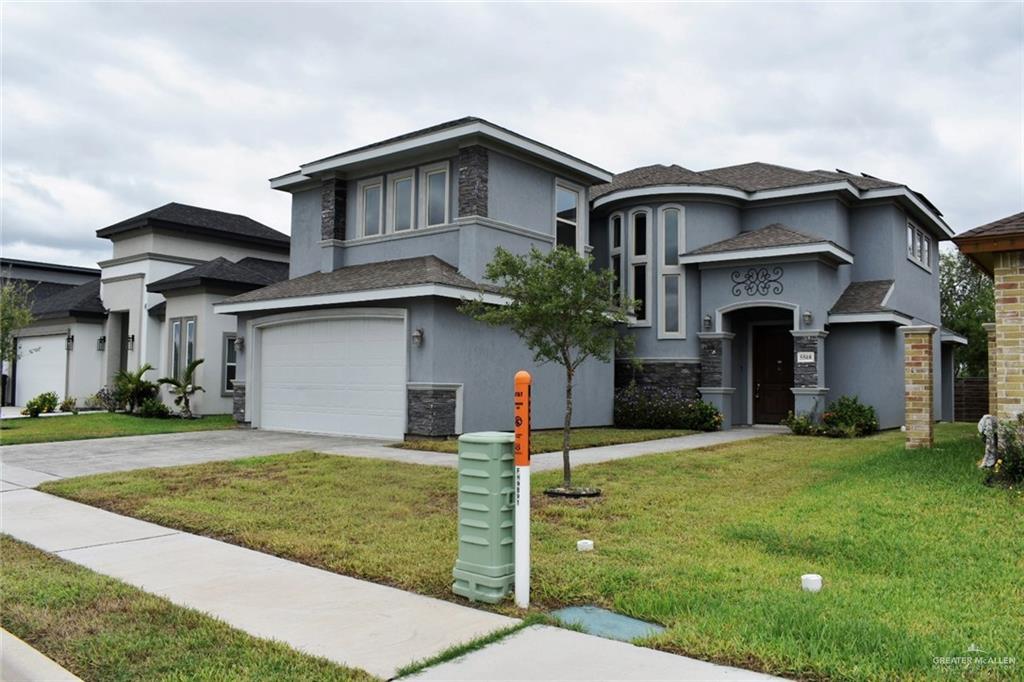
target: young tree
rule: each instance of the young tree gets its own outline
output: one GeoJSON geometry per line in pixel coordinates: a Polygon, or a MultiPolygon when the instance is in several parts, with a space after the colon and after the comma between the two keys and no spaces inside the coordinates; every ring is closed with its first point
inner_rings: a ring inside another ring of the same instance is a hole
{"type": "Polygon", "coordinates": [[[960,251],[940,254],[940,283],[941,317],[944,326],[968,338],[968,346],[956,349],[957,375],[978,377],[987,375],[988,359],[987,333],[982,327],[983,323],[994,321],[994,296],[992,279],[960,251]]]}
{"type": "Polygon", "coordinates": [[[608,270],[593,271],[590,260],[565,247],[557,247],[545,255],[533,248],[528,255],[515,255],[499,247],[485,271],[486,278],[498,284],[499,293],[510,301],[505,305],[488,305],[479,300],[466,302],[461,308],[463,312],[489,325],[510,327],[534,353],[534,360],[539,363],[555,362],[565,369],[565,409],[562,444],[563,462],[563,488],[571,491],[570,436],[573,407],[573,382],[576,371],[583,362],[591,357],[606,361],[613,359],[619,336],[616,326],[627,321],[628,308],[620,302],[618,293],[614,291],[616,274],[608,270]]]}
{"type": "Polygon", "coordinates": [[[32,287],[22,281],[5,278],[0,283],[0,360],[7,362],[13,362],[17,355],[17,351],[14,334],[17,330],[30,324],[33,320],[33,316],[31,312],[32,296],[32,287]]]}
{"type": "Polygon", "coordinates": [[[145,379],[144,375],[154,368],[148,363],[144,363],[136,371],[120,370],[114,377],[115,394],[118,401],[126,405],[126,411],[130,414],[134,413],[137,407],[141,405],[145,400],[156,397],[158,390],[157,384],[145,379]]]}
{"type": "Polygon", "coordinates": [[[205,392],[204,388],[195,384],[195,371],[198,366],[203,363],[205,359],[196,359],[188,364],[180,377],[163,377],[158,380],[160,384],[169,386],[169,392],[175,396],[174,403],[182,408],[182,417],[188,419],[192,418],[190,400],[199,391],[205,392]]]}

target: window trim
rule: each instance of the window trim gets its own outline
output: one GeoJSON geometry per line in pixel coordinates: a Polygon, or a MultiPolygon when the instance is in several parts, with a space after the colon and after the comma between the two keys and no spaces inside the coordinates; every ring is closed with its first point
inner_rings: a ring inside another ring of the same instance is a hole
{"type": "Polygon", "coordinates": [[[626,242],[626,219],[624,211],[617,211],[610,214],[607,219],[608,229],[609,262],[608,266],[610,270],[613,266],[613,257],[619,256],[619,269],[617,282],[621,282],[623,286],[619,287],[618,296],[618,300],[620,304],[624,298],[628,287],[628,283],[626,279],[626,258],[624,252],[624,246],[626,242]],[[614,246],[614,222],[617,217],[620,221],[619,230],[619,247],[614,246]]]}
{"type": "Polygon", "coordinates": [[[652,234],[653,212],[649,207],[638,207],[629,211],[627,218],[628,257],[629,262],[627,271],[629,276],[627,282],[628,298],[636,301],[635,288],[635,270],[637,265],[645,265],[645,290],[648,298],[644,303],[645,318],[640,319],[631,314],[627,323],[629,327],[651,327],[652,274],[651,270],[650,253],[652,249],[652,234]],[[645,254],[641,256],[635,254],[635,236],[634,222],[635,216],[642,213],[646,215],[645,254]]]}
{"type": "Polygon", "coordinates": [[[237,349],[235,350],[236,356],[234,363],[228,363],[227,359],[228,355],[228,344],[234,344],[238,335],[237,332],[224,332],[222,335],[221,350],[221,362],[220,393],[222,397],[229,397],[233,396],[233,385],[230,389],[226,387],[227,379],[227,369],[229,364],[234,364],[237,379],[238,364],[238,353],[237,349]]]}
{"type": "Polygon", "coordinates": [[[416,228],[434,227],[451,223],[451,177],[450,164],[448,160],[438,162],[418,167],[419,200],[419,212],[416,228]],[[428,210],[429,176],[443,171],[445,175],[444,202],[444,220],[440,223],[430,223],[428,210]]]}
{"type": "Polygon", "coordinates": [[[356,214],[356,229],[358,237],[375,237],[385,234],[384,193],[385,195],[384,176],[376,176],[358,181],[356,187],[356,203],[357,207],[356,214]],[[365,191],[376,186],[380,191],[380,198],[378,202],[378,232],[374,234],[366,234],[365,223],[365,191]]]}
{"type": "MultiPolygon", "coordinates": [[[[589,207],[586,197],[585,187],[564,179],[556,177],[554,182],[552,212],[552,235],[557,246],[559,219],[557,215],[557,193],[559,189],[576,194],[577,198],[576,245],[576,250],[579,255],[585,255],[589,243],[587,223],[588,219],[589,207]]],[[[562,220],[567,224],[572,224],[568,220],[562,220]]]]}
{"type": "Polygon", "coordinates": [[[385,234],[395,234],[413,231],[417,226],[416,204],[417,200],[416,185],[416,168],[412,168],[387,174],[386,209],[385,234]],[[398,182],[407,179],[411,182],[412,189],[410,193],[409,208],[410,224],[408,228],[399,230],[396,226],[397,206],[397,192],[395,188],[398,182]]]}
{"type": "Polygon", "coordinates": [[[686,299],[685,267],[681,264],[671,265],[665,264],[666,249],[666,225],[665,216],[670,211],[678,211],[677,238],[678,257],[685,252],[685,207],[678,204],[665,204],[658,209],[658,227],[659,231],[658,250],[658,339],[686,339],[686,299]],[[665,327],[667,296],[665,295],[667,278],[678,278],[678,313],[679,331],[667,331],[665,327]]]}
{"type": "Polygon", "coordinates": [[[906,252],[907,260],[929,273],[933,272],[932,263],[934,250],[931,236],[922,228],[911,220],[907,219],[906,232],[907,239],[906,252]],[[927,252],[926,256],[922,254],[925,250],[927,252]]]}
{"type": "Polygon", "coordinates": [[[190,361],[196,359],[198,350],[198,329],[197,316],[182,316],[173,318],[167,319],[169,340],[168,353],[168,360],[169,376],[179,379],[190,361]],[[192,359],[188,358],[188,325],[192,324],[193,334],[192,359]],[[175,348],[174,344],[176,335],[178,337],[181,356],[179,360],[179,367],[175,368],[175,348]],[[176,324],[179,327],[176,334],[175,330],[176,324]]]}

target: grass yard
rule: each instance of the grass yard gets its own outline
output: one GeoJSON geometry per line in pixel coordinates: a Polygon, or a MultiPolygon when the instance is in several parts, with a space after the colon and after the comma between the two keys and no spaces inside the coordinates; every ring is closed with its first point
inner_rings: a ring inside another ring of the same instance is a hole
{"type": "MultiPolygon", "coordinates": [[[[710,449],[648,456],[579,468],[579,484],[601,486],[605,496],[595,501],[554,501],[535,496],[532,595],[538,608],[594,603],[668,626],[668,630],[645,644],[670,651],[803,679],[881,680],[962,677],[965,671],[937,666],[936,657],[965,656],[972,643],[995,657],[1016,657],[1015,666],[988,665],[969,672],[980,679],[1020,679],[1024,672],[1024,503],[1020,491],[985,487],[975,463],[981,452],[974,425],[939,425],[934,450],[904,451],[902,433],[891,432],[856,441],[781,436],[729,444],[710,449]],[[822,573],[826,588],[817,596],[799,591],[801,573],[822,573]],[[574,549],[578,538],[593,538],[597,550],[582,555],[574,549]]],[[[160,523],[215,537],[332,570],[451,599],[451,570],[455,556],[456,499],[454,470],[361,459],[297,453],[245,460],[105,475],[44,484],[46,491],[160,523]]],[[[535,491],[558,482],[558,471],[536,475],[535,491]]]]}
{"type": "Polygon", "coordinates": [[[174,605],[167,601],[4,536],[0,536],[0,585],[3,595],[1,626],[80,677],[92,681],[175,680],[373,680],[371,675],[297,652],[284,644],[258,639],[199,612],[174,605]]]}
{"type": "MultiPolygon", "coordinates": [[[[570,443],[572,449],[577,449],[638,442],[692,434],[695,431],[664,429],[627,429],[608,427],[585,427],[571,430],[570,443]]],[[[393,447],[448,453],[458,453],[458,438],[442,439],[419,439],[396,443],[393,447]]],[[[531,432],[531,451],[536,453],[562,451],[562,430],[540,430],[531,432]]]]}
{"type": "Polygon", "coordinates": [[[6,419],[0,420],[0,445],[9,445],[138,435],[230,429],[237,427],[231,415],[213,415],[191,420],[175,418],[160,419],[140,417],[117,413],[98,412],[64,416],[6,419]]]}

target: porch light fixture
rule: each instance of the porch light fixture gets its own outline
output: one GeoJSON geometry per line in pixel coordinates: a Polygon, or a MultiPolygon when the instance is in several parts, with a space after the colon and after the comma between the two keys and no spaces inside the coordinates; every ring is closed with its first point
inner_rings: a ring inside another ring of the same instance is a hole
{"type": "Polygon", "coordinates": [[[74,336],[70,334],[66,337],[66,351],[72,351],[74,346],[74,336]]]}
{"type": "Polygon", "coordinates": [[[245,341],[244,337],[236,337],[234,340],[234,345],[236,352],[243,352],[245,345],[245,341]]]}
{"type": "Polygon", "coordinates": [[[710,314],[705,314],[703,318],[703,328],[706,330],[711,330],[713,321],[710,314]]]}
{"type": "Polygon", "coordinates": [[[802,321],[805,326],[810,326],[813,321],[813,314],[809,311],[804,311],[802,315],[802,321]]]}
{"type": "Polygon", "coordinates": [[[412,332],[411,337],[412,341],[414,345],[418,346],[422,345],[424,338],[424,332],[422,328],[417,328],[412,332]]]}
{"type": "Polygon", "coordinates": [[[135,336],[130,334],[127,338],[127,350],[130,351],[134,350],[135,340],[135,336]]]}
{"type": "Polygon", "coordinates": [[[104,351],[106,344],[106,336],[102,336],[97,339],[96,351],[104,351]]]}

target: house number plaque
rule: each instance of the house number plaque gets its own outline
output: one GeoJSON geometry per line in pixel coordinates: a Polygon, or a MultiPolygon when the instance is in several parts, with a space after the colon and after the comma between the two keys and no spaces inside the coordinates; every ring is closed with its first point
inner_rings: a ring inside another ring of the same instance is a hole
{"type": "Polygon", "coordinates": [[[797,351],[797,363],[814,363],[816,360],[814,351],[797,351]]]}

